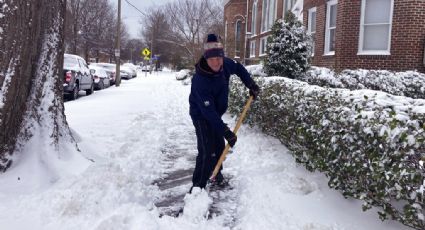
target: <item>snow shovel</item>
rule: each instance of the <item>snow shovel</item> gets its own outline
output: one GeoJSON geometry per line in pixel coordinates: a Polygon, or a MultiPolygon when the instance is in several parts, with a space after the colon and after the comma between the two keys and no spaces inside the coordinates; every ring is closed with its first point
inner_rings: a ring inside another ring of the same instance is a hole
{"type": "MultiPolygon", "coordinates": [[[[219,170],[229,151],[230,147],[231,146],[227,143],[224,150],[215,167],[214,170],[207,183],[207,185],[214,181],[217,174],[218,174],[219,170]]],[[[253,96],[250,96],[244,107],[244,108],[234,129],[233,132],[236,134],[242,123],[253,100],[253,96]]]]}

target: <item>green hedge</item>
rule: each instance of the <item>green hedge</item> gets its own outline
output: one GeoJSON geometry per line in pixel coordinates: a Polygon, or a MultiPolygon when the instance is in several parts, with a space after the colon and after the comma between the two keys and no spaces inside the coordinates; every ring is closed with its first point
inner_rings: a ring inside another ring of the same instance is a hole
{"type": "MultiPolygon", "coordinates": [[[[277,138],[291,150],[297,162],[301,163],[311,171],[317,170],[324,173],[329,179],[328,183],[330,187],[341,191],[344,196],[364,200],[363,209],[367,210],[373,206],[382,208],[379,214],[382,220],[393,218],[408,226],[418,229],[425,229],[424,208],[425,172],[422,159],[425,154],[425,100],[390,95],[379,91],[365,90],[352,91],[345,89],[332,89],[309,85],[308,83],[279,77],[256,78],[262,90],[260,97],[252,106],[247,118],[248,123],[257,125],[266,133],[277,138]]],[[[246,89],[239,80],[232,80],[229,104],[229,111],[234,114],[239,114],[247,98],[246,89]]]]}

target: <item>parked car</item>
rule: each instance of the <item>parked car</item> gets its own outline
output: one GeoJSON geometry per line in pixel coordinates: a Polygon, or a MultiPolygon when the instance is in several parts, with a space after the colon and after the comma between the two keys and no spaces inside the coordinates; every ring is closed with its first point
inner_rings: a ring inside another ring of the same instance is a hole
{"type": "Polygon", "coordinates": [[[121,78],[123,79],[127,79],[127,80],[132,78],[136,76],[136,75],[135,71],[133,74],[133,69],[132,71],[129,67],[122,65],[120,67],[121,78]]]}
{"type": "Polygon", "coordinates": [[[121,79],[125,79],[128,80],[132,78],[132,77],[129,72],[125,71],[121,69],[120,70],[120,77],[121,79]]]}
{"type": "Polygon", "coordinates": [[[116,65],[111,63],[92,63],[89,65],[94,66],[96,66],[104,68],[104,69],[107,73],[109,76],[110,81],[110,85],[115,85],[116,77],[116,65]]]}
{"type": "Polygon", "coordinates": [[[81,57],[76,55],[68,54],[64,54],[64,59],[63,72],[65,80],[63,86],[65,96],[69,96],[72,101],[78,98],[78,94],[80,90],[85,90],[87,95],[93,94],[94,88],[94,81],[87,64],[85,60],[81,57]]]}
{"type": "Polygon", "coordinates": [[[149,72],[150,70],[149,69],[149,65],[143,65],[142,67],[142,71],[145,72],[149,72]]]}
{"type": "Polygon", "coordinates": [[[130,63],[125,63],[121,66],[123,66],[131,70],[132,75],[133,79],[135,77],[137,77],[137,68],[134,64],[130,63]]]}
{"type": "Polygon", "coordinates": [[[101,90],[110,86],[110,80],[108,75],[104,68],[94,65],[90,65],[89,67],[92,74],[94,78],[94,85],[95,89],[100,90],[101,90]]]}

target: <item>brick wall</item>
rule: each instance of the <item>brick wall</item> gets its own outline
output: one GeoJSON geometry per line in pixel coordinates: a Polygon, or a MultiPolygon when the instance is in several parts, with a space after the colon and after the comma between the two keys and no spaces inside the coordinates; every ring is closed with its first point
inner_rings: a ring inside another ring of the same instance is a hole
{"type": "MultiPolygon", "coordinates": [[[[303,15],[303,22],[307,29],[308,19],[308,10],[316,6],[316,26],[315,45],[314,56],[313,60],[312,65],[317,66],[325,66],[331,68],[335,68],[335,56],[323,56],[324,52],[325,37],[326,21],[326,0],[304,0],[303,15]]],[[[337,29],[338,27],[338,19],[337,21],[337,29]]],[[[336,45],[338,47],[338,41],[336,45]]]]}
{"type": "MultiPolygon", "coordinates": [[[[260,57],[260,48],[261,42],[260,44],[261,38],[268,36],[271,33],[269,32],[262,33],[261,30],[262,11],[263,5],[263,0],[257,0],[257,11],[256,30],[256,34],[252,36],[252,37],[248,39],[247,44],[248,50],[247,48],[248,57],[250,57],[246,60],[246,64],[258,64],[261,60],[264,57],[260,57]],[[254,41],[256,42],[255,57],[251,58],[249,55],[250,50],[249,48],[250,44],[250,41],[254,41]]],[[[283,13],[284,1],[286,0],[276,0],[276,18],[278,19],[283,17],[283,13]]],[[[252,10],[253,2],[256,0],[248,0],[248,31],[252,31],[251,27],[252,21],[252,10]]]]}
{"type": "Polygon", "coordinates": [[[227,21],[227,25],[226,44],[225,42],[226,50],[226,56],[230,57],[243,62],[243,58],[245,57],[245,37],[246,23],[245,19],[246,11],[246,0],[230,0],[224,7],[224,18],[225,24],[227,21]],[[235,35],[236,23],[238,20],[242,20],[242,26],[241,30],[242,34],[241,38],[242,44],[241,48],[241,52],[239,56],[241,58],[235,58],[235,35]]]}
{"type": "Polygon", "coordinates": [[[358,55],[361,12],[361,0],[352,1],[350,0],[338,0],[338,9],[336,35],[336,48],[334,56],[323,56],[326,18],[326,0],[304,0],[304,23],[307,27],[308,8],[317,7],[316,18],[316,45],[315,56],[312,64],[318,66],[324,66],[341,70],[346,68],[353,69],[361,68],[368,69],[386,69],[395,71],[416,70],[421,72],[425,72],[425,68],[423,63],[425,40],[425,1],[421,0],[394,0],[394,8],[392,21],[391,42],[390,55],[358,55]]]}

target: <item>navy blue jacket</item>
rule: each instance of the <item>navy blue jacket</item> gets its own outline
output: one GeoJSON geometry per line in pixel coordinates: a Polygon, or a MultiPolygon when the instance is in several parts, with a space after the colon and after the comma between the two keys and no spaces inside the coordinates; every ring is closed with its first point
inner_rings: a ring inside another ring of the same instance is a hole
{"type": "Polygon", "coordinates": [[[249,88],[254,84],[254,82],[245,68],[238,62],[225,57],[223,61],[223,66],[220,72],[213,72],[206,62],[205,58],[202,57],[196,65],[196,72],[194,75],[192,80],[191,91],[189,98],[190,109],[190,113],[192,120],[206,119],[209,123],[218,134],[222,135],[227,128],[227,127],[222,120],[221,117],[226,111],[228,106],[229,80],[231,75],[235,74],[241,79],[245,86],[249,88]]]}

